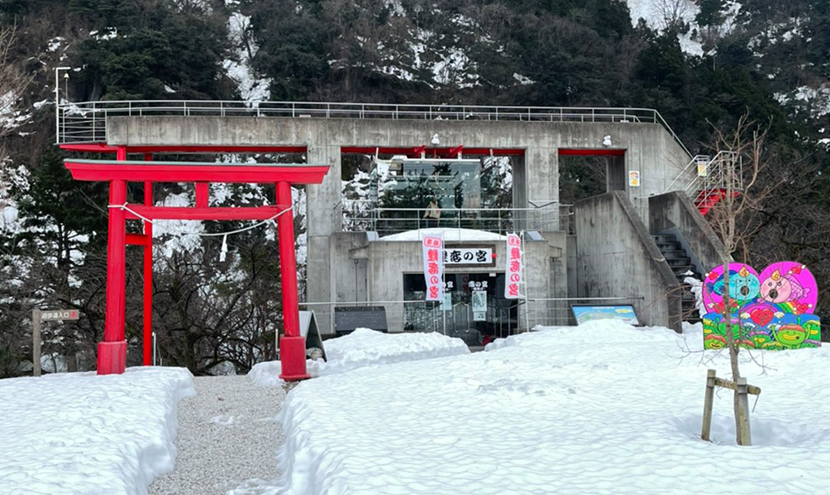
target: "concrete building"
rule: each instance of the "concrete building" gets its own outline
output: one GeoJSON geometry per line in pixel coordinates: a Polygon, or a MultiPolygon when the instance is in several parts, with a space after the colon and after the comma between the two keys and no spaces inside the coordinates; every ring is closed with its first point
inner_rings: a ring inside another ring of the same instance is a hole
{"type": "Polygon", "coordinates": [[[384,306],[389,331],[447,331],[475,344],[486,333],[502,334],[541,324],[566,324],[570,319],[570,304],[577,302],[619,302],[633,305],[641,323],[679,329],[684,296],[678,278],[688,269],[701,274],[718,262],[719,242],[692,200],[705,185],[693,159],[714,166],[708,159],[693,158],[656,111],[548,109],[466,109],[452,114],[435,107],[396,107],[394,115],[353,105],[339,113],[310,104],[300,110],[292,107],[291,114],[263,111],[260,116],[213,114],[192,115],[112,114],[106,120],[106,142],[111,145],[146,146],[271,145],[305,149],[307,164],[330,164],[331,170],[322,185],[307,187],[308,256],[306,301],[315,312],[323,334],[336,332],[335,308],[355,306],[384,306]],[[445,228],[447,249],[487,252],[490,258],[477,263],[452,262],[445,266],[453,307],[449,312],[423,300],[423,267],[417,230],[433,226],[425,204],[410,205],[414,211],[384,209],[376,193],[363,211],[366,222],[344,222],[343,157],[353,153],[382,156],[403,155],[399,183],[411,169],[430,198],[442,194],[429,184],[429,166],[466,179],[454,184],[457,200],[441,207],[437,228],[445,228]],[[604,157],[606,169],[606,193],[564,208],[560,203],[560,159],[572,155],[604,157]],[[501,156],[509,158],[512,177],[511,205],[495,214],[481,190],[475,162],[501,156]],[[504,300],[503,289],[505,247],[502,235],[508,230],[525,231],[526,301],[504,300]],[[470,298],[473,289],[488,292],[486,318],[473,314],[470,298]],[[472,172],[452,172],[462,157],[472,172]]]}

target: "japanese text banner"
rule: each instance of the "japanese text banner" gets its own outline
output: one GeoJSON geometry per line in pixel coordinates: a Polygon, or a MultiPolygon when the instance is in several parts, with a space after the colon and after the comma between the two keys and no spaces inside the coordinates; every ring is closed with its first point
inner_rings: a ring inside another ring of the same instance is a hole
{"type": "Polygon", "coordinates": [[[425,235],[422,240],[422,249],[424,273],[426,284],[426,301],[438,301],[443,300],[443,233],[425,235]]]}
{"type": "Polygon", "coordinates": [[[520,288],[523,277],[523,272],[521,246],[521,237],[514,233],[512,234],[507,234],[505,264],[505,290],[504,297],[507,299],[517,299],[521,297],[520,292],[520,288]]]}

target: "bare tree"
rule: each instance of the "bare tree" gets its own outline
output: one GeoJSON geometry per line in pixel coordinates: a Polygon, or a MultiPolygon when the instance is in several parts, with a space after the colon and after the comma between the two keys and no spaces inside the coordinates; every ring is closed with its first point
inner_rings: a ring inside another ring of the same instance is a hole
{"type": "MultiPolygon", "coordinates": [[[[21,97],[32,80],[32,76],[26,76],[12,61],[12,50],[17,41],[16,26],[0,26],[0,213],[9,205],[9,186],[13,181],[7,176],[8,154],[5,138],[21,125],[28,121],[28,117],[25,113],[21,115],[18,109],[21,97]]],[[[4,222],[6,216],[0,215],[4,222]]],[[[0,225],[1,232],[5,225],[0,225]]]]}
{"type": "Polygon", "coordinates": [[[687,22],[686,19],[691,10],[690,0],[652,0],[652,6],[663,21],[663,28],[666,29],[678,28],[682,26],[687,22]]]}
{"type": "MultiPolygon", "coordinates": [[[[17,41],[16,26],[10,26],[0,26],[0,139],[10,134],[14,129],[28,120],[25,115],[20,115],[17,109],[21,98],[33,77],[25,75],[13,61],[13,49],[17,41]]],[[[0,165],[4,162],[7,157],[4,146],[0,145],[0,165]]]]}
{"type": "MultiPolygon", "coordinates": [[[[715,142],[712,148],[715,154],[713,170],[708,171],[710,194],[717,194],[721,197],[708,213],[709,222],[723,241],[724,249],[721,255],[724,287],[722,317],[726,330],[726,346],[729,353],[732,377],[735,382],[741,377],[738,357],[742,343],[745,339],[739,316],[733,309],[739,302],[733,301],[729,290],[730,284],[729,266],[733,253],[744,252],[744,259],[748,253],[746,248],[751,235],[751,223],[747,219],[760,209],[760,203],[780,185],[768,182],[762,184],[759,180],[762,172],[768,165],[768,158],[764,153],[766,132],[745,114],[739,119],[735,128],[727,132],[715,128],[715,142]],[[738,325],[732,325],[736,317],[738,325]],[[736,328],[738,332],[737,340],[734,332],[736,328]]],[[[738,443],[741,444],[740,426],[745,412],[740,409],[736,390],[734,397],[734,410],[738,443]]]]}

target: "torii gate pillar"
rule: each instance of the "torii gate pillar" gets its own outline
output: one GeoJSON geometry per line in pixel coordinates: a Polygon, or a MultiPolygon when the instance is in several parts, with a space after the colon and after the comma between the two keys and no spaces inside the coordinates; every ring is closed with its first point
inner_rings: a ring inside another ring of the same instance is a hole
{"type": "Polygon", "coordinates": [[[280,378],[289,381],[294,381],[309,378],[306,367],[305,338],[300,335],[299,326],[299,315],[298,294],[293,219],[291,187],[288,182],[280,182],[276,184],[277,200],[277,205],[288,213],[279,216],[277,220],[282,288],[284,324],[284,334],[279,343],[280,350],[281,370],[280,378]]]}
{"type": "MultiPolygon", "coordinates": [[[[98,356],[97,371],[99,375],[123,373],[125,369],[127,344],[124,331],[125,319],[125,290],[126,222],[125,211],[118,208],[108,208],[108,234],[106,304],[104,340],[98,344],[98,356]]],[[[127,182],[122,179],[109,180],[109,205],[121,205],[126,203],[127,195],[127,182]]],[[[126,147],[121,146],[117,150],[117,161],[126,161],[126,147]]]]}

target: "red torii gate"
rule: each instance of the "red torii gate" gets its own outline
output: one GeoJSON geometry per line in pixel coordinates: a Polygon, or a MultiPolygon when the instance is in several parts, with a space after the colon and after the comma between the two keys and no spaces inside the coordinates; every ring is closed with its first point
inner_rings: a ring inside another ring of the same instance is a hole
{"type": "Polygon", "coordinates": [[[64,164],[76,180],[109,182],[107,274],[106,311],[104,341],[99,343],[97,369],[98,375],[123,373],[126,367],[125,312],[125,253],[127,244],[144,245],[144,365],[150,365],[152,313],[152,223],[145,222],[143,234],[126,234],[126,220],[168,220],[173,219],[196,220],[267,220],[277,217],[285,333],[279,342],[282,371],[280,377],[286,380],[308,379],[305,356],[305,339],[299,333],[299,313],[291,190],[291,184],[320,184],[330,168],[326,165],[299,165],[227,164],[184,162],[152,162],[152,152],[234,153],[245,152],[304,152],[306,148],[265,146],[245,147],[133,147],[80,143],[60,145],[68,151],[116,153],[116,160],[88,160],[66,159],[64,164]],[[272,183],[276,189],[276,205],[255,207],[209,207],[209,186],[210,182],[225,183],[272,183]],[[154,205],[152,191],[154,182],[191,182],[195,184],[195,207],[158,207],[154,205]],[[143,182],[145,193],[144,204],[127,204],[127,182],[143,182]],[[144,161],[127,161],[128,152],[144,154],[144,161]]]}

